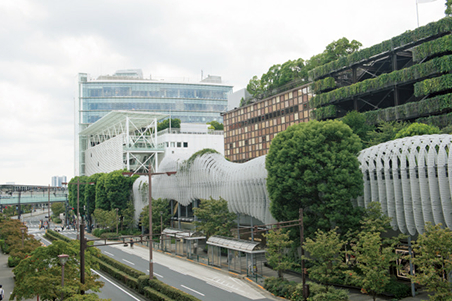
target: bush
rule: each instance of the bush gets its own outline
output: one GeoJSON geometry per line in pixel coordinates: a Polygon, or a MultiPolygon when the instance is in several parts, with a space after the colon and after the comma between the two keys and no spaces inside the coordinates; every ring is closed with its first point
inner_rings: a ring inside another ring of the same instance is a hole
{"type": "Polygon", "coordinates": [[[271,278],[266,278],[264,282],[264,288],[276,296],[285,297],[283,298],[291,299],[295,294],[296,296],[297,288],[297,283],[292,281],[287,280],[274,277],[269,277],[271,278]]]}
{"type": "Polygon", "coordinates": [[[8,267],[15,267],[20,263],[21,259],[17,257],[9,256],[8,259],[8,267]]]}
{"type": "Polygon", "coordinates": [[[399,282],[396,278],[392,277],[390,281],[385,287],[385,292],[389,294],[394,296],[397,299],[401,299],[407,297],[411,295],[411,290],[410,286],[404,283],[399,282]]]}
{"type": "Polygon", "coordinates": [[[93,230],[92,233],[94,236],[99,237],[104,233],[109,233],[109,230],[105,229],[101,229],[97,228],[93,230]]]}
{"type": "Polygon", "coordinates": [[[331,286],[328,287],[328,292],[326,287],[322,285],[315,283],[309,283],[310,289],[309,288],[310,294],[308,300],[317,301],[345,301],[349,300],[348,297],[348,293],[346,290],[340,289],[336,289],[335,287],[331,286]]]}
{"type": "Polygon", "coordinates": [[[53,222],[58,224],[62,223],[62,220],[58,217],[53,217],[52,220],[53,222]]]}

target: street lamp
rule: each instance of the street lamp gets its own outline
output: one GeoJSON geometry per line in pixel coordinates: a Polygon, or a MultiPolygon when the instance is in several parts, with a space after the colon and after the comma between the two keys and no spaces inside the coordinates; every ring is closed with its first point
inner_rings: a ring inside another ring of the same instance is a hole
{"type": "Polygon", "coordinates": [[[24,227],[21,227],[20,229],[22,233],[22,250],[24,247],[24,236],[25,230],[28,228],[24,227]]]}
{"type": "Polygon", "coordinates": [[[64,266],[67,261],[69,256],[65,254],[60,254],[62,255],[58,255],[58,257],[62,266],[62,279],[61,281],[62,285],[61,300],[63,300],[64,296],[64,290],[63,292],[64,284],[64,266]]]}
{"type": "Polygon", "coordinates": [[[121,173],[125,176],[142,175],[148,175],[148,184],[149,190],[148,194],[149,202],[149,237],[150,241],[149,246],[150,255],[149,260],[149,277],[151,281],[153,278],[153,264],[152,243],[152,234],[153,236],[152,229],[152,188],[151,182],[153,174],[154,175],[160,175],[165,174],[169,176],[173,175],[177,173],[176,171],[170,172],[162,172],[152,173],[151,170],[152,167],[150,162],[148,170],[148,173],[141,173],[125,172],[121,173]]]}
{"type": "Polygon", "coordinates": [[[114,209],[116,210],[116,233],[118,236],[118,212],[119,208],[114,209]]]}

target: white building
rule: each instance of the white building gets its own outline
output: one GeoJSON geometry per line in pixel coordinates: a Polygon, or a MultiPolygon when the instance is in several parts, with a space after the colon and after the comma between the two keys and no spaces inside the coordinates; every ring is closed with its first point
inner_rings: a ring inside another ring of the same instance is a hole
{"type": "Polygon", "coordinates": [[[86,174],[88,176],[102,172],[106,173],[121,169],[125,169],[140,173],[146,173],[151,164],[153,172],[158,170],[159,164],[165,156],[173,155],[180,159],[187,159],[194,153],[205,148],[213,148],[223,155],[224,151],[224,144],[223,131],[216,131],[208,130],[208,124],[181,124],[181,128],[172,128],[156,133],[158,120],[165,119],[168,115],[147,112],[127,111],[113,111],[79,133],[87,142],[87,149],[83,152],[86,174]]]}

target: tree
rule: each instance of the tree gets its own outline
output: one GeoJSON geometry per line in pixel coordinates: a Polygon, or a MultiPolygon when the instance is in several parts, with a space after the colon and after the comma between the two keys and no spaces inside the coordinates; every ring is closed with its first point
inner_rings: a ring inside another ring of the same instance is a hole
{"type": "Polygon", "coordinates": [[[445,12],[446,16],[452,16],[452,0],[446,0],[446,8],[445,12]]]}
{"type": "Polygon", "coordinates": [[[109,173],[106,177],[104,182],[104,186],[110,206],[109,210],[117,208],[121,211],[126,208],[129,200],[131,196],[131,190],[133,185],[133,181],[137,177],[126,177],[122,174],[125,170],[118,170],[109,173]]]}
{"type": "MultiPolygon", "coordinates": [[[[161,122],[158,123],[157,128],[157,132],[161,131],[168,128],[170,124],[169,119],[166,119],[161,122]]],[[[181,119],[173,119],[172,117],[171,122],[171,128],[180,128],[181,119]]]]}
{"type": "Polygon", "coordinates": [[[52,203],[51,208],[53,215],[54,216],[58,217],[60,214],[65,212],[65,207],[63,203],[52,203]]]}
{"type": "Polygon", "coordinates": [[[91,268],[97,268],[93,258],[100,251],[94,248],[88,248],[85,255],[85,285],[80,282],[79,259],[79,247],[76,241],[69,243],[62,241],[55,241],[47,247],[40,247],[33,251],[30,256],[20,262],[20,264],[13,270],[16,280],[14,289],[11,298],[16,298],[16,300],[31,299],[38,295],[40,296],[41,300],[55,300],[60,298],[62,291],[65,296],[69,297],[78,293],[82,290],[86,291],[91,290],[97,293],[104,283],[96,280],[100,277],[91,272],[91,268]],[[58,255],[67,254],[69,258],[65,265],[64,284],[64,290],[61,286],[61,268],[58,255]]]}
{"type": "Polygon", "coordinates": [[[213,198],[201,200],[199,207],[193,208],[194,214],[198,219],[194,223],[198,228],[199,230],[203,231],[207,239],[211,236],[214,235],[231,236],[231,230],[235,223],[234,221],[236,217],[236,215],[228,210],[228,206],[227,201],[221,198],[218,200],[213,199],[213,198]]]}
{"type": "Polygon", "coordinates": [[[80,212],[82,212],[83,207],[85,204],[85,198],[84,194],[86,186],[85,184],[81,184],[77,185],[77,183],[87,183],[88,179],[88,177],[84,176],[79,176],[81,177],[76,177],[72,178],[69,182],[68,189],[69,194],[68,197],[68,201],[71,207],[76,208],[77,208],[77,197],[78,195],[78,199],[80,212]]]}
{"type": "Polygon", "coordinates": [[[123,209],[121,214],[122,218],[122,225],[126,227],[127,229],[132,230],[134,226],[134,219],[135,209],[132,201],[129,201],[127,205],[126,209],[123,209]]]}
{"type": "Polygon", "coordinates": [[[369,138],[368,137],[368,133],[374,129],[373,127],[369,125],[366,121],[366,117],[362,114],[356,111],[352,111],[348,113],[342,118],[342,122],[348,125],[352,130],[355,134],[359,136],[365,148],[367,146],[369,138]]]}
{"type": "Polygon", "coordinates": [[[397,256],[394,252],[394,247],[400,242],[395,240],[389,244],[383,244],[379,232],[369,232],[365,231],[360,234],[356,244],[352,246],[353,254],[356,259],[356,265],[360,273],[352,273],[352,276],[356,284],[362,287],[361,291],[372,296],[374,301],[376,300],[376,295],[384,292],[385,286],[389,283],[391,278],[389,268],[396,261],[397,256]]]}
{"type": "Polygon", "coordinates": [[[277,135],[272,141],[269,152],[266,158],[266,168],[268,172],[267,183],[267,188],[271,202],[270,210],[274,218],[280,221],[297,220],[299,208],[304,208],[304,221],[307,237],[312,237],[318,229],[328,231],[338,226],[339,233],[344,234],[347,229],[353,229],[359,227],[359,222],[362,209],[358,207],[354,208],[350,200],[356,197],[362,193],[363,182],[357,155],[361,148],[361,141],[346,124],[336,120],[322,122],[314,121],[294,125],[277,135]]]}
{"type": "Polygon", "coordinates": [[[395,122],[383,122],[378,125],[375,131],[368,132],[368,139],[367,146],[371,146],[390,141],[395,139],[398,132],[407,125],[405,122],[393,121],[395,122]]]}
{"type": "Polygon", "coordinates": [[[415,242],[413,250],[415,254],[412,262],[418,267],[418,272],[412,277],[413,281],[425,287],[427,291],[435,294],[429,296],[432,301],[452,300],[452,284],[448,279],[452,270],[452,263],[451,259],[452,249],[452,231],[448,228],[443,228],[441,224],[433,225],[428,222],[425,226],[425,232],[419,235],[418,240],[415,242]]]}
{"type": "Polygon", "coordinates": [[[224,130],[224,126],[223,124],[216,121],[210,121],[212,122],[207,122],[207,124],[208,124],[213,128],[211,129],[218,130],[224,130]]]}
{"type": "Polygon", "coordinates": [[[267,251],[265,255],[268,262],[271,267],[278,272],[278,277],[283,280],[283,271],[291,269],[295,264],[285,253],[286,249],[292,245],[293,241],[289,239],[289,232],[283,233],[281,228],[276,230],[271,230],[266,234],[262,234],[267,240],[267,251]]]}
{"type": "Polygon", "coordinates": [[[336,231],[336,229],[333,229],[328,232],[324,232],[320,230],[317,231],[314,239],[307,238],[303,246],[303,247],[310,255],[304,258],[311,262],[312,266],[309,270],[309,278],[317,281],[326,286],[326,290],[328,291],[328,283],[335,283],[335,280],[341,279],[341,268],[344,267],[344,257],[342,249],[345,244],[345,241],[341,240],[339,235],[336,231]]]}
{"type": "Polygon", "coordinates": [[[94,214],[93,214],[96,221],[97,225],[103,228],[116,229],[116,228],[117,218],[116,220],[117,215],[116,210],[110,210],[108,211],[100,209],[95,209],[94,214]]]}
{"type": "MultiPolygon", "coordinates": [[[[170,205],[168,200],[158,198],[160,199],[152,199],[152,207],[153,233],[160,233],[161,228],[164,228],[163,225],[167,225],[169,224],[171,216],[171,210],[170,205]],[[161,217],[160,212],[163,212],[161,217]],[[162,218],[163,226],[161,223],[162,218]]],[[[143,209],[140,215],[141,222],[143,227],[147,230],[149,230],[149,207],[147,204],[143,209]]]]}
{"type": "Polygon", "coordinates": [[[396,134],[395,138],[397,139],[405,137],[409,137],[419,135],[439,134],[440,132],[439,128],[435,126],[419,123],[413,123],[403,128],[396,134]]]}
{"type": "Polygon", "coordinates": [[[352,250],[351,254],[356,258],[356,267],[360,273],[352,272],[350,273],[355,284],[362,287],[362,292],[372,295],[374,301],[377,294],[384,292],[386,285],[391,281],[390,267],[394,265],[398,257],[394,250],[395,246],[399,244],[402,239],[406,238],[406,235],[392,236],[385,238],[382,235],[390,229],[390,217],[384,215],[381,210],[381,204],[377,202],[371,202],[366,210],[365,216],[361,222],[361,230],[352,241],[352,250]]]}

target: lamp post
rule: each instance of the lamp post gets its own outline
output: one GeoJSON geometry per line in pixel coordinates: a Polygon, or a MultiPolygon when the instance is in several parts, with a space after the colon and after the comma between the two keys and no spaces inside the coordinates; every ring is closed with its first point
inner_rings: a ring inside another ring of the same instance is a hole
{"type": "Polygon", "coordinates": [[[116,233],[118,236],[118,212],[119,208],[114,209],[116,210],[116,233]]]}
{"type": "Polygon", "coordinates": [[[163,231],[163,222],[162,221],[163,211],[160,211],[160,215],[161,219],[160,221],[161,227],[161,235],[163,231]]]}
{"type": "Polygon", "coordinates": [[[142,173],[124,172],[123,174],[124,176],[143,175],[148,175],[148,184],[149,190],[148,194],[149,202],[149,241],[150,239],[149,246],[149,250],[150,254],[149,261],[149,277],[151,281],[153,278],[153,264],[152,243],[152,238],[153,234],[152,227],[152,187],[151,182],[153,174],[154,175],[160,175],[165,174],[169,176],[173,175],[177,173],[176,171],[170,172],[162,172],[152,173],[151,171],[152,167],[150,162],[148,170],[148,173],[142,173]]]}
{"type": "Polygon", "coordinates": [[[20,229],[22,233],[22,250],[24,247],[24,236],[25,230],[28,228],[24,227],[21,227],[20,229]]]}
{"type": "Polygon", "coordinates": [[[67,261],[69,256],[65,254],[60,254],[62,255],[58,255],[58,257],[62,266],[62,279],[61,281],[62,285],[61,300],[65,299],[64,298],[64,290],[63,292],[64,284],[64,266],[67,261]]]}

